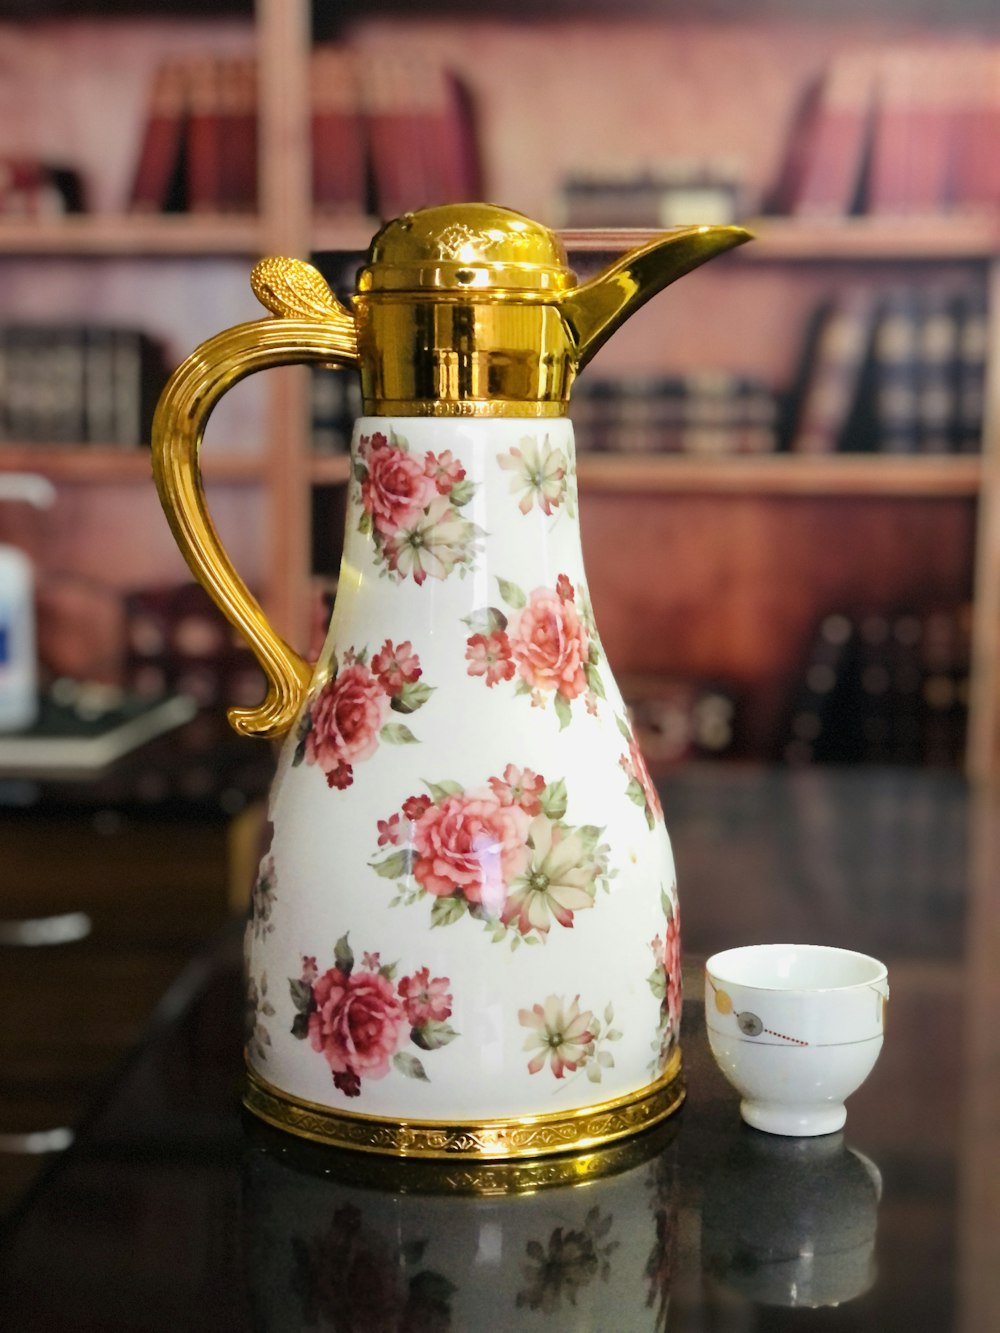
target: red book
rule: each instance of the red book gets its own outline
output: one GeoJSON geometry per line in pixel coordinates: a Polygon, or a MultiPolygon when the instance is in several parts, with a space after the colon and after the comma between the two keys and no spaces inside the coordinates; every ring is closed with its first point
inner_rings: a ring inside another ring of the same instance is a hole
{"type": "Polygon", "coordinates": [[[465,86],[455,74],[442,67],[428,71],[425,82],[426,93],[421,120],[420,142],[424,161],[424,178],[428,204],[478,200],[483,195],[478,144],[471,99],[465,86]]]}
{"type": "Polygon", "coordinates": [[[129,208],[133,211],[159,211],[168,207],[180,161],[183,136],[183,121],[187,92],[187,71],[185,63],[171,58],[163,62],[156,72],[148,106],[147,117],[129,198],[129,208]]]}
{"type": "Polygon", "coordinates": [[[876,114],[872,139],[867,201],[869,212],[879,214],[938,214],[947,208],[956,119],[961,92],[961,64],[955,52],[931,46],[915,46],[889,51],[880,58],[876,114]]]}
{"type": "Polygon", "coordinates": [[[220,208],[222,169],[221,165],[220,116],[221,62],[210,57],[196,59],[191,68],[189,90],[189,109],[186,140],[186,181],[188,210],[198,212],[215,212],[220,208]]]}
{"type": "Polygon", "coordinates": [[[256,209],[258,180],[256,67],[253,58],[236,58],[220,62],[219,88],[218,137],[221,146],[219,157],[220,184],[218,202],[223,209],[236,212],[252,212],[256,209]]]}
{"type": "Polygon", "coordinates": [[[810,216],[846,216],[857,210],[863,183],[872,119],[875,68],[873,54],[866,50],[847,50],[836,56],[827,71],[805,130],[808,137],[801,151],[801,169],[789,196],[789,213],[810,216]]]}
{"type": "Polygon", "coordinates": [[[366,53],[362,57],[361,77],[362,103],[366,117],[372,174],[377,212],[385,219],[424,205],[428,194],[420,137],[417,88],[422,69],[418,71],[409,59],[391,52],[366,53]]]}
{"type": "Polygon", "coordinates": [[[314,208],[320,213],[364,213],[367,205],[367,168],[364,123],[361,115],[358,70],[353,53],[345,47],[322,44],[313,51],[311,70],[312,169],[314,208]]]}
{"type": "Polygon", "coordinates": [[[971,48],[965,52],[965,96],[957,111],[953,163],[949,197],[955,207],[986,210],[1000,208],[1000,70],[1000,45],[971,48]]]}

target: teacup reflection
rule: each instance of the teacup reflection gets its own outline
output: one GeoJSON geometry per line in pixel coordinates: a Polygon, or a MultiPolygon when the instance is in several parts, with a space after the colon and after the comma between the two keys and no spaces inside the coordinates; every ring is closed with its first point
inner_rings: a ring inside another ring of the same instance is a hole
{"type": "Polygon", "coordinates": [[[842,1132],[811,1139],[780,1138],[743,1127],[736,1143],[706,1182],[702,1212],[702,1265],[707,1278],[762,1304],[815,1307],[837,1305],[865,1293],[875,1279],[875,1244],[882,1177],[873,1163],[845,1144],[842,1132]]]}
{"type": "Polygon", "coordinates": [[[397,1162],[318,1150],[248,1123],[244,1175],[247,1280],[256,1328],[264,1332],[349,1329],[354,1333],[445,1333],[450,1330],[538,1328],[539,1320],[559,1330],[664,1330],[667,1320],[676,1215],[674,1131],[668,1126],[629,1143],[582,1157],[554,1157],[533,1162],[489,1164],[397,1162]]]}

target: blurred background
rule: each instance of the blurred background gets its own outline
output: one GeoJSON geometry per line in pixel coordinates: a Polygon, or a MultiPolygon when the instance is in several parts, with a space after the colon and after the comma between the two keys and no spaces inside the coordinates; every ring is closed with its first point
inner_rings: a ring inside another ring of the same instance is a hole
{"type": "MultiPolygon", "coordinates": [[[[229,734],[224,708],[262,696],[257,666],[186,573],[149,479],[148,423],[168,372],[208,335],[261,314],[247,277],[261,254],[308,255],[343,294],[381,220],[429,203],[488,198],[561,230],[581,276],[654,230],[690,222],[745,222],[758,237],[643,308],[597,356],[574,391],[581,521],[594,614],[654,776],[691,764],[932,766],[983,781],[996,773],[1000,468],[996,321],[1000,284],[1000,16],[991,0],[847,0],[499,2],[493,5],[289,0],[103,3],[0,0],[0,1014],[0,1209],[10,1202],[71,1127],[193,949],[245,903],[256,864],[272,751],[229,734]]],[[[315,653],[336,592],[357,385],[350,377],[295,369],[242,382],[211,419],[203,458],[211,508],[228,550],[282,634],[315,653]]]]}

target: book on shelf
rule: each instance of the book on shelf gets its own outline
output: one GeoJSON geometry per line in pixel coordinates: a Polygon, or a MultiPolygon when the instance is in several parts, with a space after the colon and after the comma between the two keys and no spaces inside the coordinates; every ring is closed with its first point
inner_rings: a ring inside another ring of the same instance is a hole
{"type": "Polygon", "coordinates": [[[818,82],[807,90],[794,117],[770,202],[772,212],[806,216],[849,216],[859,214],[901,216],[995,209],[1000,203],[1000,165],[996,148],[1000,125],[1000,42],[928,41],[847,49],[833,56],[818,82]]]}
{"type": "Polygon", "coordinates": [[[737,166],[724,161],[718,163],[677,161],[665,164],[656,170],[618,176],[608,173],[576,172],[567,175],[560,188],[560,203],[563,225],[567,228],[663,228],[693,224],[732,224],[745,214],[745,188],[742,174],[737,166]]]}
{"type": "Polygon", "coordinates": [[[847,435],[861,395],[864,370],[870,364],[875,325],[876,304],[872,295],[865,290],[846,288],[816,309],[810,318],[789,414],[789,449],[797,454],[829,454],[839,449],[847,435]]]}
{"type": "Polygon", "coordinates": [[[970,608],[965,605],[922,609],[870,609],[852,614],[837,612],[826,615],[817,627],[806,654],[801,676],[794,686],[787,733],[780,748],[783,759],[791,764],[840,763],[914,764],[952,768],[960,766],[964,754],[970,660],[970,608]]]}
{"type": "Polygon", "coordinates": [[[103,445],[135,448],[148,441],[155,404],[168,375],[165,353],[159,342],[140,329],[93,325],[58,325],[0,324],[0,440],[19,443],[103,445]]]}
{"type": "Polygon", "coordinates": [[[311,371],[311,437],[313,451],[318,454],[349,454],[354,423],[362,414],[361,384],[358,376],[331,368],[316,368],[311,371]]]}
{"type": "MultiPolygon", "coordinates": [[[[313,49],[309,77],[313,199],[318,214],[357,216],[373,211],[389,217],[420,206],[480,198],[482,191],[482,169],[473,101],[467,85],[451,70],[401,50],[383,52],[324,42],[313,49]]],[[[165,58],[155,76],[129,194],[131,211],[252,212],[257,199],[257,108],[256,65],[252,58],[200,55],[165,58]]]]}
{"type": "Polygon", "coordinates": [[[986,357],[985,296],[980,289],[898,287],[880,296],[868,291],[847,290],[820,306],[811,319],[792,395],[787,447],[795,453],[872,452],[895,454],[947,454],[979,450],[986,357]]]}
{"type": "Polygon", "coordinates": [[[807,89],[800,106],[769,205],[775,213],[809,216],[845,216],[861,211],[875,112],[876,59],[867,48],[850,48],[835,55],[824,72],[807,89]]]}
{"type": "Polygon", "coordinates": [[[314,209],[321,214],[358,214],[367,211],[369,193],[366,126],[361,111],[359,68],[352,51],[346,46],[328,43],[314,48],[310,68],[310,103],[312,150],[312,192],[314,209]]]}
{"type": "Polygon", "coordinates": [[[41,699],[38,720],[24,732],[0,735],[0,773],[8,776],[70,779],[91,777],[148,742],[193,720],[198,708],[194,700],[186,695],[173,695],[151,700],[124,691],[103,689],[101,705],[84,708],[48,695],[41,699]]]}
{"type": "Polygon", "coordinates": [[[704,456],[740,453],[767,453],[777,448],[778,398],[772,387],[756,377],[716,369],[682,375],[621,377],[616,379],[584,377],[574,387],[569,409],[579,452],[606,452],[623,454],[680,453],[704,456]]]}

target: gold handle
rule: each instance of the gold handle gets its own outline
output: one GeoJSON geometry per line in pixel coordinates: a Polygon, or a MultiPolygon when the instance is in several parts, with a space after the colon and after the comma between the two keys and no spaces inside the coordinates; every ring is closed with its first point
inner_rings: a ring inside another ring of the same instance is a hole
{"type": "Polygon", "coordinates": [[[353,367],[359,363],[354,318],[334,299],[318,271],[298,260],[268,259],[255,266],[251,281],[257,296],[279,317],[238,325],[204,342],[176,369],[159,400],[152,428],[152,466],[160,500],[178,545],[193,573],[232,624],[246,638],[269,682],[266,697],[256,708],[230,708],[228,718],[235,730],[243,735],[276,738],[286,733],[295,721],[311,677],[309,664],[275,632],[227,555],[208,510],[199,465],[200,449],[208,416],[226,391],[249,374],[269,367],[302,362],[353,367]]]}

